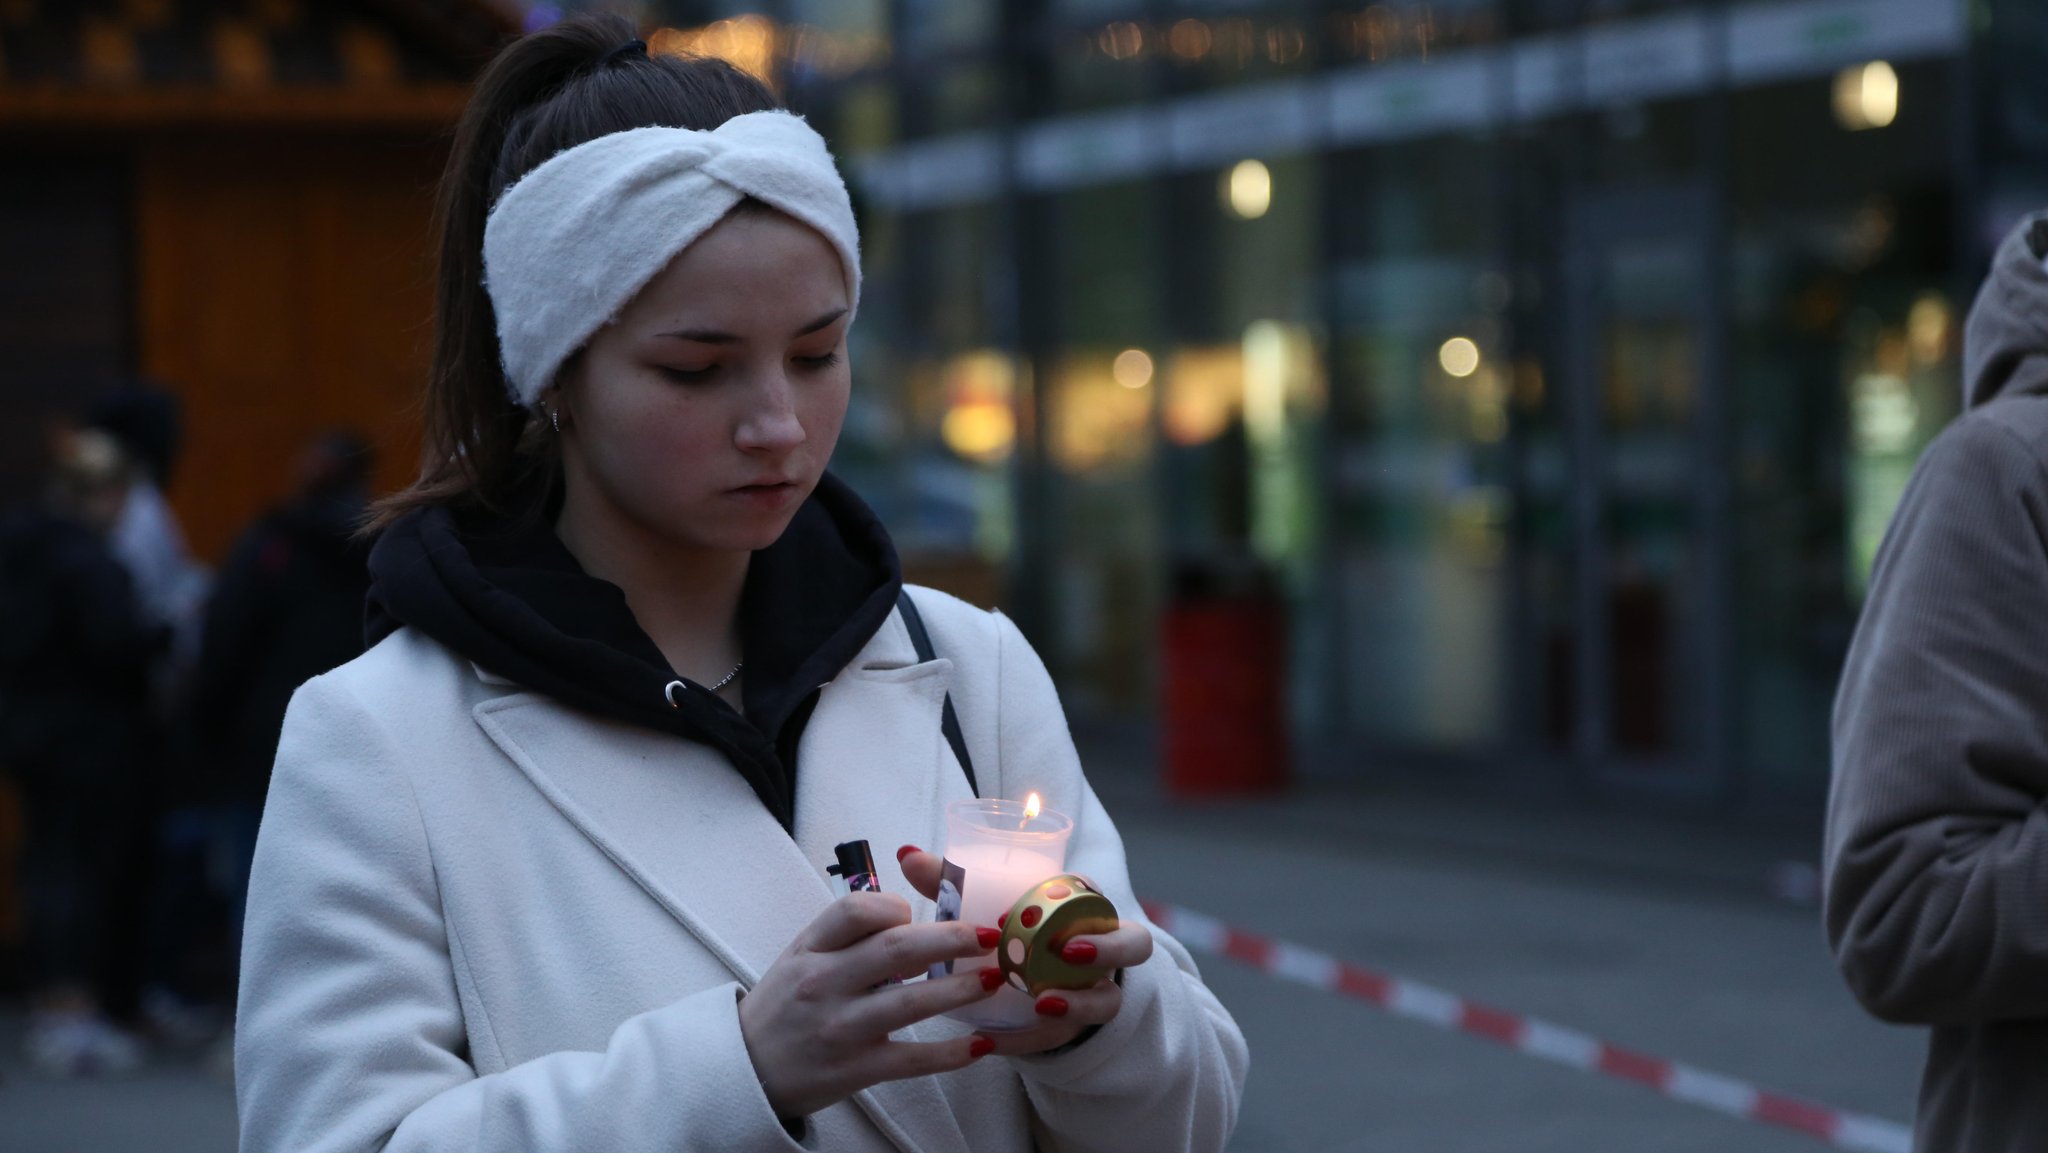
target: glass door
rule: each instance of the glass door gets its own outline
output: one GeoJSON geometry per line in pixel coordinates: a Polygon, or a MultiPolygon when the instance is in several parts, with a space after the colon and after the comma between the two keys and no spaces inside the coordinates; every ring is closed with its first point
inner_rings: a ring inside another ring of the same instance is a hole
{"type": "Polygon", "coordinates": [[[1707,191],[1688,186],[1592,195],[1573,212],[1566,259],[1575,582],[1575,754],[1601,781],[1624,787],[1688,794],[1712,793],[1725,783],[1727,633],[1724,453],[1720,449],[1722,417],[1718,265],[1711,239],[1713,202],[1707,191]]]}

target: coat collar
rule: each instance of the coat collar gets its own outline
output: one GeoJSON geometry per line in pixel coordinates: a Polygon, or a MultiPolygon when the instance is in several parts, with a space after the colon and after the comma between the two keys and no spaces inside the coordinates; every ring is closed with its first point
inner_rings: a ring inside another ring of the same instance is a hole
{"type": "MultiPolygon", "coordinates": [[[[945,658],[919,663],[899,618],[886,625],[838,678],[824,688],[802,742],[795,834],[787,834],[722,755],[705,746],[572,710],[541,694],[522,692],[487,699],[473,710],[478,725],[563,816],[718,958],[749,989],[805,926],[843,891],[823,872],[838,842],[867,838],[875,851],[884,889],[910,899],[916,919],[930,919],[931,905],[912,891],[895,864],[895,849],[906,843],[935,848],[942,842],[944,802],[969,796],[967,785],[945,752],[940,723],[941,703],[951,684],[953,664],[945,658]]],[[[855,1095],[855,1103],[907,1153],[965,1145],[933,1078],[883,1083],[855,1095]]],[[[951,1021],[927,1021],[900,1035],[912,1040],[934,1040],[966,1031],[951,1021]]]]}

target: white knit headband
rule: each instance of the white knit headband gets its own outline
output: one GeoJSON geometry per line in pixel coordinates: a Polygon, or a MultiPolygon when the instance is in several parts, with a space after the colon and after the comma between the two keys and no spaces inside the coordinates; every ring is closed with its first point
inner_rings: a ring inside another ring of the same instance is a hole
{"type": "Polygon", "coordinates": [[[484,241],[485,282],[494,308],[508,388],[515,402],[531,408],[564,362],[625,307],[654,276],[747,197],[758,199],[817,230],[834,245],[842,261],[851,307],[857,308],[861,281],[857,228],[846,189],[824,140],[797,115],[773,110],[742,115],[709,132],[655,126],[610,134],[563,151],[532,170],[502,195],[488,216],[484,241]]]}

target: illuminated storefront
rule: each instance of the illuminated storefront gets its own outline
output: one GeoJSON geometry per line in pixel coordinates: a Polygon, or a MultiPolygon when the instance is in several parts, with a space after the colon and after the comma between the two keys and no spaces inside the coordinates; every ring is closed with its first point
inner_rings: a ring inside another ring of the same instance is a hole
{"type": "Polygon", "coordinates": [[[918,570],[1000,598],[1042,645],[1081,714],[1143,720],[1157,691],[1157,620],[1183,562],[1257,557],[1290,598],[1296,728],[1323,771],[1508,773],[1578,787],[1770,806],[1811,802],[1826,786],[1828,706],[1876,541],[1918,452],[1957,410],[1960,321],[1996,230],[2047,192],[2048,109],[2024,80],[2048,54],[2048,19],[2022,0],[1398,0],[1369,4],[1205,0],[792,0],[758,9],[789,95],[848,155],[866,225],[869,290],[855,356],[860,396],[839,466],[875,497],[918,570]]]}

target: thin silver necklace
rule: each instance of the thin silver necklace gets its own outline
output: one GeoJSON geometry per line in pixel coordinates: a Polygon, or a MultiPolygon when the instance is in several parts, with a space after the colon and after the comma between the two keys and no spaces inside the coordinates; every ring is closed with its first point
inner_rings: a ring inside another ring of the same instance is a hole
{"type": "MultiPolygon", "coordinates": [[[[663,690],[665,698],[672,708],[680,708],[681,704],[677,697],[678,690],[685,690],[688,683],[680,679],[668,683],[663,690]]],[[[744,666],[743,661],[734,666],[732,670],[716,684],[708,687],[708,691],[715,694],[731,684],[740,674],[744,666]]]]}

